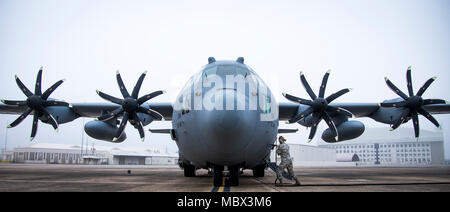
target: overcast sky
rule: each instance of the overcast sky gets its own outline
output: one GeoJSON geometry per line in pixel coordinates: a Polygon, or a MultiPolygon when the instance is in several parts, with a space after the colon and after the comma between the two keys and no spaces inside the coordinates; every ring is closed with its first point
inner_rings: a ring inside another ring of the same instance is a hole
{"type": "MultiPolygon", "coordinates": [[[[252,67],[270,87],[279,102],[287,102],[280,93],[285,92],[309,99],[299,80],[299,70],[303,71],[314,90],[318,91],[323,75],[328,69],[332,70],[328,83],[326,95],[344,88],[354,88],[351,92],[340,98],[335,102],[378,102],[397,97],[385,84],[383,77],[387,76],[406,93],[406,68],[411,65],[414,90],[418,90],[426,80],[434,76],[438,77],[425,94],[424,98],[438,98],[450,100],[449,86],[450,48],[450,0],[406,0],[302,1],[296,0],[256,1],[207,1],[166,1],[63,0],[0,0],[0,99],[26,99],[14,81],[14,74],[18,75],[29,88],[33,87],[38,69],[43,66],[43,90],[62,78],[68,79],[51,97],[74,103],[85,102],[104,102],[94,91],[98,89],[112,95],[121,96],[115,78],[115,70],[120,70],[126,86],[131,90],[142,72],[147,70],[148,74],[141,89],[141,94],[161,89],[169,92],[149,102],[173,102],[181,88],[190,76],[206,64],[210,55],[219,60],[234,60],[240,56],[245,57],[245,63],[252,67]]],[[[33,142],[51,142],[80,144],[83,128],[83,118],[61,126],[58,134],[49,125],[40,124],[37,136],[33,142]]],[[[156,135],[146,131],[146,141],[142,144],[136,130],[129,125],[126,131],[129,139],[118,145],[159,148],[176,152],[177,148],[168,135],[156,135]]],[[[29,143],[32,117],[28,117],[21,125],[8,130],[8,148],[29,143]]],[[[450,158],[450,115],[436,115],[437,120],[442,124],[445,140],[446,157],[450,158]]],[[[280,125],[284,128],[300,128],[299,133],[286,136],[291,143],[306,143],[308,131],[299,125],[280,125]]],[[[0,115],[0,143],[4,149],[6,126],[18,117],[13,115],[0,115]]],[[[361,118],[366,127],[389,127],[367,118],[361,118]]],[[[171,128],[171,122],[159,123],[154,122],[145,128],[171,128]]],[[[421,129],[436,130],[425,118],[420,117],[421,129]]],[[[401,126],[411,128],[411,138],[415,135],[409,122],[401,126]]],[[[94,141],[99,145],[108,145],[107,141],[94,141]]],[[[317,139],[326,125],[321,123],[322,130],[315,135],[317,139]]]]}

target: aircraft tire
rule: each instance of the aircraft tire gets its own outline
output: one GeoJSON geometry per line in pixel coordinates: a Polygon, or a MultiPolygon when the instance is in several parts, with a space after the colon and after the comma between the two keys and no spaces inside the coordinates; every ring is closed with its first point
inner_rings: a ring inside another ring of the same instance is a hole
{"type": "Polygon", "coordinates": [[[196,171],[195,166],[188,164],[183,164],[184,172],[184,176],[187,177],[194,177],[196,176],[195,171],[196,171]]]}
{"type": "Polygon", "coordinates": [[[264,177],[265,173],[265,166],[266,168],[265,164],[262,164],[252,169],[253,171],[253,176],[256,177],[264,177]]]}

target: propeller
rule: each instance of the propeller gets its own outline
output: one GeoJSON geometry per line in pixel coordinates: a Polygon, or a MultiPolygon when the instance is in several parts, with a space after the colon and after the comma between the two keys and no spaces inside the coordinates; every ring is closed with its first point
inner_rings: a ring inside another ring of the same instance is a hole
{"type": "Polygon", "coordinates": [[[33,117],[32,130],[30,140],[31,142],[35,137],[37,132],[38,124],[38,118],[44,116],[56,131],[58,131],[58,124],[56,120],[46,109],[46,107],[53,106],[67,106],[71,107],[70,104],[62,101],[48,100],[49,96],[53,93],[55,89],[61,85],[65,80],[60,80],[54,84],[43,93],[41,89],[42,73],[43,68],[41,67],[38,72],[37,78],[35,86],[35,90],[34,94],[26,87],[16,75],[15,79],[18,86],[21,90],[27,97],[27,99],[23,101],[7,100],[1,100],[1,102],[7,105],[22,106],[27,106],[27,108],[23,114],[19,116],[16,120],[7,126],[9,129],[18,125],[32,112],[34,112],[33,117]]]}
{"type": "Polygon", "coordinates": [[[412,117],[416,141],[418,140],[419,134],[419,123],[418,114],[422,115],[435,125],[436,127],[440,127],[439,123],[438,123],[434,117],[423,108],[424,105],[442,104],[446,104],[446,100],[436,99],[423,99],[422,96],[431,84],[435,81],[436,77],[433,77],[426,81],[416,94],[414,94],[413,89],[411,75],[411,66],[409,66],[406,73],[407,85],[408,92],[409,96],[404,93],[398,88],[385,76],[386,85],[404,100],[401,101],[388,103],[380,103],[380,106],[385,107],[403,108],[402,113],[399,119],[392,125],[391,130],[395,130],[403,123],[407,122],[412,117]]]}
{"type": "Polygon", "coordinates": [[[147,72],[145,72],[141,75],[136,84],[131,95],[129,93],[126,88],[120,74],[117,70],[116,76],[119,87],[121,92],[124,99],[120,99],[109,95],[97,90],[98,95],[102,98],[113,103],[117,104],[122,106],[115,110],[108,113],[97,118],[96,120],[101,121],[106,121],[110,119],[122,116],[122,120],[116,133],[113,139],[113,142],[117,141],[124,131],[128,121],[137,128],[139,132],[141,140],[144,141],[145,139],[145,135],[142,123],[139,118],[137,114],[138,112],[147,114],[151,116],[154,120],[164,120],[164,117],[158,112],[154,110],[140,106],[147,101],[155,97],[165,93],[165,91],[157,91],[144,96],[137,98],[142,84],[147,72]]]}
{"type": "Polygon", "coordinates": [[[309,85],[303,73],[304,72],[300,72],[300,79],[302,84],[312,100],[304,99],[287,94],[283,92],[283,96],[289,100],[296,103],[309,106],[302,112],[298,114],[286,122],[287,124],[295,123],[308,116],[313,115],[308,124],[312,125],[308,139],[308,143],[312,140],[316,132],[319,123],[323,118],[333,134],[337,141],[338,139],[338,132],[336,127],[329,113],[335,113],[349,117],[353,117],[352,113],[342,108],[331,106],[328,104],[330,103],[339,97],[345,94],[351,90],[350,88],[343,89],[325,98],[324,97],[326,87],[328,79],[330,73],[330,69],[324,76],[323,78],[318,97],[316,95],[309,85]]]}

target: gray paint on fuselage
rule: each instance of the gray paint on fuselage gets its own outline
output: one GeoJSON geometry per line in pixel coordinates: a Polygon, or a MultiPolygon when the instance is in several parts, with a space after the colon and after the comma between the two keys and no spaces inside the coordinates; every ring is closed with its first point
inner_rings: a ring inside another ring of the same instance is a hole
{"type": "MultiPolygon", "coordinates": [[[[223,98],[224,110],[195,110],[193,104],[196,85],[185,87],[181,92],[177,100],[184,94],[191,95],[190,110],[174,109],[172,119],[172,124],[176,134],[177,138],[176,142],[184,159],[199,167],[206,168],[212,165],[235,165],[240,164],[247,168],[251,168],[261,164],[270,152],[270,147],[276,140],[278,125],[278,119],[270,121],[260,121],[260,114],[265,112],[259,106],[254,110],[249,110],[249,95],[251,95],[247,86],[244,92],[228,89],[232,92],[225,92],[223,98]],[[237,110],[237,100],[243,97],[240,95],[245,95],[245,110],[237,110]],[[225,110],[226,100],[233,99],[235,110],[225,110]]],[[[218,61],[211,64],[206,65],[199,74],[201,74],[201,80],[205,71],[216,66],[227,66],[242,70],[246,70],[257,76],[248,66],[232,61],[218,61]]],[[[225,79],[223,74],[230,74],[229,68],[222,74],[218,68],[216,74],[225,79]]],[[[202,88],[202,95],[204,96],[210,88],[202,88]]],[[[271,101],[276,105],[275,99],[271,95],[271,101]]],[[[257,92],[256,100],[259,99],[260,92],[257,92]]],[[[264,85],[268,90],[268,96],[270,96],[270,90],[264,85]]],[[[260,78],[258,83],[264,83],[260,78]]],[[[193,78],[198,77],[194,74],[193,78]]]]}

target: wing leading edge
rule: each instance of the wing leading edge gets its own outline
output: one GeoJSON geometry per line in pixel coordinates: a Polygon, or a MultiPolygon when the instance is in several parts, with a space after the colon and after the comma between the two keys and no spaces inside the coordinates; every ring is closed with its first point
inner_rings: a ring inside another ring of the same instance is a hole
{"type": "MultiPolygon", "coordinates": [[[[372,118],[381,108],[384,110],[395,110],[395,108],[384,108],[380,107],[378,103],[337,103],[329,105],[332,106],[345,109],[352,113],[356,118],[363,117],[367,117],[372,118]]],[[[308,108],[297,104],[286,102],[280,102],[279,105],[279,120],[282,121],[288,120],[291,118],[307,109],[308,108]]],[[[424,106],[425,110],[432,114],[450,114],[450,104],[437,104],[435,105],[428,105],[424,106]]]]}
{"type": "MultiPolygon", "coordinates": [[[[97,118],[105,112],[112,111],[120,107],[120,105],[109,103],[73,103],[71,108],[59,106],[50,106],[49,108],[53,109],[53,110],[57,109],[68,108],[73,113],[72,115],[77,118],[82,117],[93,118],[97,118]]],[[[149,104],[145,104],[145,106],[157,111],[162,115],[163,115],[165,120],[172,120],[172,113],[173,109],[171,103],[151,103],[149,104]]],[[[27,106],[16,106],[6,105],[0,102],[0,114],[14,114],[19,115],[26,111],[27,106]]]]}

